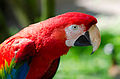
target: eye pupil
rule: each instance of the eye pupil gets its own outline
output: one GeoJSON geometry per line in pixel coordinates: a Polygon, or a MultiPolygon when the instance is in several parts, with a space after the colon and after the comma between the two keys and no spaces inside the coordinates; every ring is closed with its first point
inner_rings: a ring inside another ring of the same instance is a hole
{"type": "Polygon", "coordinates": [[[75,25],[73,28],[77,28],[75,25]]]}
{"type": "Polygon", "coordinates": [[[72,30],[77,30],[78,28],[79,27],[75,25],[71,27],[74,29],[72,30]]]}

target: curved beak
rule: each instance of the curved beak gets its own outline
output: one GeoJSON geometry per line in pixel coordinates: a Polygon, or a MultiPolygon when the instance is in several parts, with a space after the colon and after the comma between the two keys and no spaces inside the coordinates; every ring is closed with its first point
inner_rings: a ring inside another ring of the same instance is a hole
{"type": "Polygon", "coordinates": [[[88,46],[92,45],[93,47],[93,52],[90,54],[93,54],[98,48],[100,44],[101,40],[100,34],[99,30],[96,25],[92,25],[94,26],[90,26],[92,27],[82,35],[75,41],[74,46],[88,46]]]}

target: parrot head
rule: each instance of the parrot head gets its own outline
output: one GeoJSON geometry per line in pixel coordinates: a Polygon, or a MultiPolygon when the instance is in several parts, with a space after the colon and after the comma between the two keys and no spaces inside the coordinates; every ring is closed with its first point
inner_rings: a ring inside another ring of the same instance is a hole
{"type": "Polygon", "coordinates": [[[50,26],[54,27],[54,31],[52,35],[54,36],[54,38],[58,39],[62,40],[60,39],[65,39],[65,41],[64,41],[66,46],[68,47],[77,46],[91,46],[89,45],[93,46],[93,50],[92,54],[95,50],[96,51],[100,44],[101,40],[100,34],[99,30],[96,25],[97,21],[98,20],[94,17],[90,15],[78,12],[69,12],[64,14],[63,14],[50,19],[49,20],[48,22],[50,26]],[[51,23],[53,24],[50,24],[51,23]]]}

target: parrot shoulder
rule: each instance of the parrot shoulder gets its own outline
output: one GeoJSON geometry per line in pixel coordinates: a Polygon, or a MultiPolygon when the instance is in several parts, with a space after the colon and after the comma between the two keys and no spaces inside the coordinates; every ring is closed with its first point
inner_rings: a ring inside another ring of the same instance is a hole
{"type": "Polygon", "coordinates": [[[0,67],[2,64],[4,65],[4,62],[7,61],[9,65],[10,63],[14,57],[17,62],[25,61],[36,54],[35,53],[36,50],[34,41],[28,38],[12,38],[8,39],[1,44],[0,47],[0,53],[1,51],[0,55],[1,61],[2,63],[0,63],[0,67]]]}
{"type": "MultiPolygon", "coordinates": [[[[11,74],[13,75],[11,76],[15,76],[12,74],[13,72],[19,74],[17,73],[21,74],[18,76],[22,75],[22,77],[25,77],[26,75],[25,73],[27,73],[29,69],[28,63],[29,64],[30,62],[33,55],[34,57],[35,53],[35,45],[34,41],[28,38],[9,38],[1,44],[0,45],[0,71],[1,73],[4,69],[5,73],[3,74],[7,74],[5,76],[7,75],[8,76],[11,78],[12,77],[8,75],[11,74]],[[20,71],[20,70],[24,70],[24,71],[20,71]],[[24,74],[22,73],[24,72],[24,74]],[[11,70],[8,70],[9,69],[11,70]]],[[[24,78],[20,78],[22,79],[24,78]]]]}
{"type": "Polygon", "coordinates": [[[26,38],[18,38],[20,39],[16,39],[12,44],[13,45],[11,45],[16,57],[17,61],[25,60],[30,58],[30,57],[35,55],[35,51],[36,47],[35,49],[35,44],[33,40],[26,38]]]}

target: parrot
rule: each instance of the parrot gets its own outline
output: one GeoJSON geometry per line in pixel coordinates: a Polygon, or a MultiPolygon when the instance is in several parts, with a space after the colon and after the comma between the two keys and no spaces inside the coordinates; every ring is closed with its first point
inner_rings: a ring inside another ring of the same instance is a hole
{"type": "Polygon", "coordinates": [[[33,24],[29,25],[29,26],[24,28],[20,31],[14,35],[8,38],[3,42],[0,45],[0,78],[3,79],[52,79],[54,76],[58,68],[60,60],[60,56],[65,55],[66,55],[68,51],[71,47],[78,46],[92,46],[92,53],[93,53],[99,48],[101,40],[100,33],[100,32],[96,24],[97,24],[97,20],[94,16],[79,12],[69,12],[53,17],[52,17],[46,20],[33,24]]]}

